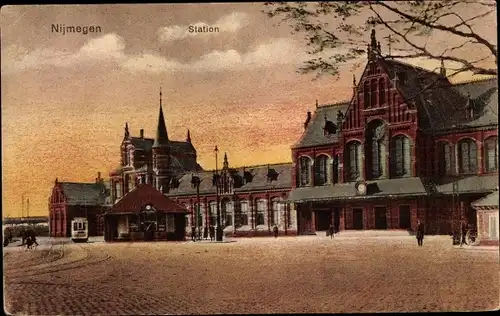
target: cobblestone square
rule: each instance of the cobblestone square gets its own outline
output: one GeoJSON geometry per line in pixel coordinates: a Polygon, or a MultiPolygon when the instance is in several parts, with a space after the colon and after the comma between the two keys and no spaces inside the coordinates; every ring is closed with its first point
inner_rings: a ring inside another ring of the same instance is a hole
{"type": "Polygon", "coordinates": [[[85,244],[63,242],[42,244],[34,251],[24,251],[14,247],[5,247],[4,256],[5,308],[8,313],[35,315],[95,315],[263,313],[310,313],[448,311],[479,311],[496,309],[499,305],[499,252],[492,250],[452,247],[450,237],[426,237],[423,247],[417,247],[415,239],[409,236],[395,237],[340,237],[300,236],[302,237],[237,239],[227,243],[188,242],[168,243],[110,243],[96,242],[85,244]]]}

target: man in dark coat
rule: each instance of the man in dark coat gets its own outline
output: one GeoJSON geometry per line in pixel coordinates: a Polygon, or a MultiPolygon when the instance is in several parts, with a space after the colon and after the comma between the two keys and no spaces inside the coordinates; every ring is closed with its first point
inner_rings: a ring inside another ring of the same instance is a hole
{"type": "Polygon", "coordinates": [[[215,227],[212,225],[210,225],[209,231],[210,237],[210,239],[212,242],[215,237],[215,227]]]}
{"type": "Polygon", "coordinates": [[[418,244],[418,246],[422,246],[423,245],[424,233],[425,232],[424,228],[424,224],[419,220],[417,222],[416,236],[418,244]]]}
{"type": "Polygon", "coordinates": [[[193,226],[191,228],[191,235],[192,241],[196,241],[196,228],[197,227],[193,226]]]}
{"type": "Polygon", "coordinates": [[[274,237],[277,238],[278,236],[278,228],[275,224],[273,228],[274,237]]]}
{"type": "Polygon", "coordinates": [[[332,224],[334,223],[330,224],[329,229],[329,234],[331,238],[332,239],[333,239],[335,231],[334,224],[332,224]]]}
{"type": "Polygon", "coordinates": [[[466,219],[462,219],[461,224],[461,239],[460,246],[464,245],[462,244],[468,245],[466,241],[466,238],[468,230],[468,226],[465,220],[466,219]]]}

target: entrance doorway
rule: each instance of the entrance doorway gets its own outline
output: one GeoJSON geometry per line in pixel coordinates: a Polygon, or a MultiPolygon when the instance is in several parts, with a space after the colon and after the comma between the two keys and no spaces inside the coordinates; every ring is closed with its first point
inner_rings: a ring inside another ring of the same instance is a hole
{"type": "Polygon", "coordinates": [[[299,225],[298,230],[300,234],[308,234],[312,233],[312,224],[311,226],[312,220],[312,213],[310,210],[306,209],[307,210],[300,210],[300,212],[298,212],[299,217],[299,221],[298,223],[299,225]]]}
{"type": "Polygon", "coordinates": [[[363,209],[359,208],[355,208],[354,210],[353,208],[353,229],[360,230],[364,229],[363,228],[363,209]]]}
{"type": "Polygon", "coordinates": [[[387,211],[386,207],[376,207],[375,210],[375,229],[387,229],[387,211]]]}
{"type": "Polygon", "coordinates": [[[329,228],[331,221],[331,212],[326,210],[317,210],[315,211],[316,225],[316,231],[327,231],[329,228]]]}
{"type": "Polygon", "coordinates": [[[333,212],[333,216],[335,231],[338,232],[339,232],[340,224],[340,210],[339,208],[335,208],[333,212]]]}
{"type": "Polygon", "coordinates": [[[410,206],[408,205],[400,205],[399,208],[399,228],[404,229],[409,229],[411,226],[411,217],[410,206]]]}

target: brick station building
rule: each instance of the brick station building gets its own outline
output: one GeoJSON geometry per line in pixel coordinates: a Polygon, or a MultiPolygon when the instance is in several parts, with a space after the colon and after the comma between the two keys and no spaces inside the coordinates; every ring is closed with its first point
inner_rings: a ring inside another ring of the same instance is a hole
{"type": "Polygon", "coordinates": [[[327,229],[332,222],[340,231],[351,229],[415,229],[418,218],[425,222],[427,234],[450,234],[457,226],[460,218],[466,217],[470,223],[476,225],[476,214],[470,203],[496,190],[498,183],[498,98],[497,78],[474,81],[452,85],[446,77],[446,70],[442,64],[440,74],[383,57],[373,31],[368,53],[368,62],[358,83],[353,78],[353,95],[350,101],[317,107],[315,113],[308,113],[304,134],[292,149],[293,169],[293,186],[288,201],[296,204],[299,235],[327,229]]]}
{"type": "Polygon", "coordinates": [[[99,173],[94,183],[85,183],[61,182],[56,179],[49,200],[49,228],[51,237],[70,237],[71,233],[71,220],[75,217],[86,217],[89,222],[89,235],[92,236],[102,235],[103,231],[102,226],[99,225],[100,219],[103,213],[111,207],[111,201],[109,197],[109,188],[106,182],[101,178],[101,174],[99,173]]]}

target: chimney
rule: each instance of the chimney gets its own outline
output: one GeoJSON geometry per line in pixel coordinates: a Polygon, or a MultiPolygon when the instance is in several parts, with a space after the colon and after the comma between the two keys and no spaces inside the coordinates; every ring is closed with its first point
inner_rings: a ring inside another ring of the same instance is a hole
{"type": "Polygon", "coordinates": [[[97,172],[96,184],[97,183],[103,182],[102,181],[103,179],[101,177],[101,172],[97,172]]]}
{"type": "Polygon", "coordinates": [[[307,112],[307,117],[305,122],[304,125],[304,129],[307,129],[307,127],[312,117],[312,115],[310,111],[307,112]]]}
{"type": "Polygon", "coordinates": [[[143,139],[144,137],[144,129],[140,129],[140,138],[143,139]]]}

